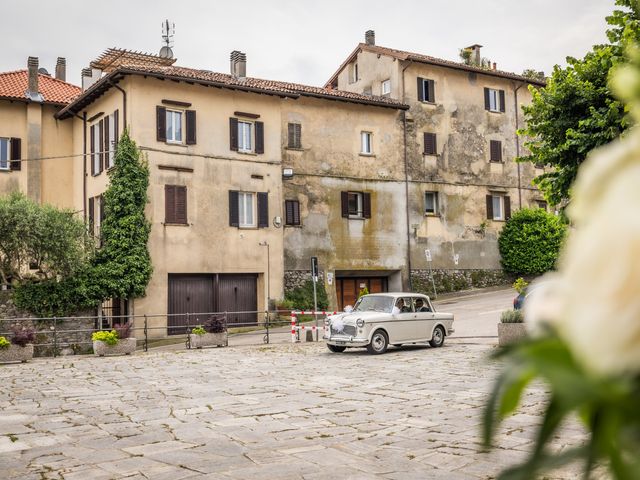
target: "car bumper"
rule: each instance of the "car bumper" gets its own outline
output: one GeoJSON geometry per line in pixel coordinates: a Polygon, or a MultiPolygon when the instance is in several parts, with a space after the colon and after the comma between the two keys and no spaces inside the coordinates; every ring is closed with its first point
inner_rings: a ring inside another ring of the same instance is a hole
{"type": "Polygon", "coordinates": [[[357,347],[363,347],[367,346],[371,342],[366,338],[352,337],[337,335],[331,336],[324,336],[323,339],[327,344],[336,346],[357,347]]]}
{"type": "Polygon", "coordinates": [[[448,336],[455,332],[455,329],[454,328],[450,328],[448,329],[447,330],[447,336],[448,336]]]}

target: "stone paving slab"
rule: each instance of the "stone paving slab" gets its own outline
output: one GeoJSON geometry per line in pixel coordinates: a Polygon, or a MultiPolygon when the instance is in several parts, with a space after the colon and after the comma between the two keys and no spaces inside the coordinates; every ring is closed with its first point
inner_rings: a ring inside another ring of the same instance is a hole
{"type": "MultiPolygon", "coordinates": [[[[480,453],[479,429],[485,400],[499,366],[486,360],[493,345],[451,341],[442,348],[416,347],[393,349],[383,356],[370,356],[360,349],[333,355],[321,344],[238,347],[221,349],[140,353],[126,357],[37,359],[31,363],[0,368],[5,387],[0,392],[0,463],[3,479],[203,479],[232,480],[263,478],[301,480],[340,479],[490,479],[507,466],[523,458],[531,446],[546,392],[537,384],[527,393],[520,412],[509,419],[498,437],[500,448],[489,453],[480,453]]],[[[584,433],[573,423],[556,439],[557,449],[582,440],[584,433]]],[[[550,479],[577,478],[579,470],[572,467],[545,477],[550,479]]]]}

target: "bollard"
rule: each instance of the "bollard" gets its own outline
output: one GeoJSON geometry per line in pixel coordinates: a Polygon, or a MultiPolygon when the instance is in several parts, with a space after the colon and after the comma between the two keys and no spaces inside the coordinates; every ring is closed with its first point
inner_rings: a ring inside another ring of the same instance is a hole
{"type": "Polygon", "coordinates": [[[296,343],[296,314],[292,312],[291,315],[291,327],[292,343],[296,343]]]}
{"type": "Polygon", "coordinates": [[[307,329],[306,332],[306,342],[313,342],[314,340],[314,334],[312,330],[307,329]]]}

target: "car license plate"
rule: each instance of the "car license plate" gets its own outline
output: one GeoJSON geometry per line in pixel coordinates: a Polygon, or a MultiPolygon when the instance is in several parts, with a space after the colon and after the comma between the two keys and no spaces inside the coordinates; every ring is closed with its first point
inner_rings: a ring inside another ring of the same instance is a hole
{"type": "Polygon", "coordinates": [[[333,342],[337,345],[344,345],[347,343],[343,341],[335,341],[333,342]]]}

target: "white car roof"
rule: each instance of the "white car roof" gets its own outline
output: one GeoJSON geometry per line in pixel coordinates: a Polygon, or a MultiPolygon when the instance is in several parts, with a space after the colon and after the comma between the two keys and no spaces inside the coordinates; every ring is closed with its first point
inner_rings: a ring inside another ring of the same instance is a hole
{"type": "Polygon", "coordinates": [[[399,297],[406,297],[408,296],[413,297],[430,298],[426,295],[418,293],[406,292],[384,292],[382,293],[375,293],[367,295],[368,296],[383,296],[396,298],[399,297]]]}

